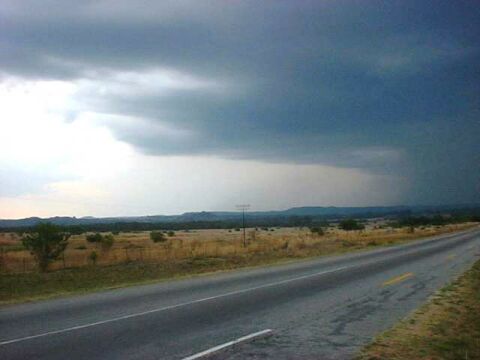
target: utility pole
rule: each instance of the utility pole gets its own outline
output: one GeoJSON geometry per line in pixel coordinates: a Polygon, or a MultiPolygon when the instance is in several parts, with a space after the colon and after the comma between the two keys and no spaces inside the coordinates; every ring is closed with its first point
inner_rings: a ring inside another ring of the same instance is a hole
{"type": "Polygon", "coordinates": [[[245,217],[245,211],[249,209],[250,208],[250,204],[239,204],[241,205],[236,205],[236,207],[237,209],[242,211],[242,217],[243,235],[243,246],[246,247],[246,236],[245,217]]]}

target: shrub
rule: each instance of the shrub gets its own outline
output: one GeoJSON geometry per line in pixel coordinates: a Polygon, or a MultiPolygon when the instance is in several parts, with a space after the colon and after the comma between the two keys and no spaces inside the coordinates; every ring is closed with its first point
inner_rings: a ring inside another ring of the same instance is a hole
{"type": "Polygon", "coordinates": [[[104,236],[103,237],[101,241],[102,248],[106,250],[111,248],[115,240],[114,236],[112,234],[108,234],[104,236]]]}
{"type": "Polygon", "coordinates": [[[81,246],[78,246],[74,249],[81,250],[85,250],[88,248],[84,245],[79,245],[81,246]]]}
{"type": "Polygon", "coordinates": [[[310,228],[310,230],[312,234],[316,234],[320,236],[323,236],[324,234],[324,230],[320,227],[314,227],[310,228]]]}
{"type": "Polygon", "coordinates": [[[86,240],[89,242],[93,243],[97,243],[102,242],[103,238],[103,237],[100,233],[96,233],[94,234],[89,234],[86,236],[86,240]]]}
{"type": "Polygon", "coordinates": [[[169,237],[173,237],[175,234],[175,232],[173,231],[168,231],[167,234],[169,237]]]}
{"type": "Polygon", "coordinates": [[[158,231],[154,231],[150,232],[150,237],[152,241],[156,243],[159,242],[163,242],[167,240],[162,232],[158,231]]]}
{"type": "Polygon", "coordinates": [[[22,239],[23,246],[30,251],[37,261],[41,272],[45,272],[51,262],[57,259],[64,251],[67,245],[70,234],[63,232],[61,228],[51,223],[41,223],[34,227],[33,232],[25,235],[22,239]]]}
{"type": "Polygon", "coordinates": [[[347,231],[356,230],[361,230],[365,229],[365,226],[354,219],[344,219],[346,220],[342,220],[339,225],[339,228],[347,231]]]}
{"type": "Polygon", "coordinates": [[[89,255],[89,258],[93,264],[94,265],[95,265],[98,257],[98,253],[97,255],[96,251],[92,251],[89,255]]]}

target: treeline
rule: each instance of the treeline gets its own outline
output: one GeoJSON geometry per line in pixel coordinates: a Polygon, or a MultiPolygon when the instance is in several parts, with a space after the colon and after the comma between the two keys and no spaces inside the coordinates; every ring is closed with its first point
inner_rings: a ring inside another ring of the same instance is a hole
{"type": "MultiPolygon", "coordinates": [[[[61,226],[65,231],[73,235],[82,234],[88,232],[133,232],[138,231],[173,230],[171,231],[180,230],[213,229],[234,229],[242,227],[242,220],[218,220],[214,221],[201,221],[149,223],[141,222],[123,222],[98,224],[61,226]]],[[[321,226],[326,222],[322,219],[317,219],[310,216],[299,216],[259,218],[246,216],[246,227],[308,227],[317,225],[321,226]]],[[[32,227],[16,227],[14,228],[0,228],[0,232],[13,232],[22,233],[31,231],[32,227]]]]}
{"type": "MultiPolygon", "coordinates": [[[[123,222],[81,225],[73,225],[61,226],[65,231],[73,235],[82,234],[88,232],[109,232],[116,233],[120,232],[186,230],[209,229],[235,229],[243,227],[241,219],[233,219],[231,220],[214,220],[175,222],[148,223],[146,222],[123,222]]],[[[355,226],[349,223],[353,217],[344,217],[333,219],[329,217],[298,216],[260,217],[251,217],[246,215],[246,227],[270,228],[273,227],[300,227],[319,228],[328,226],[328,220],[334,223],[345,223],[343,227],[348,230],[356,229],[360,229],[362,226],[355,226]]],[[[394,217],[389,217],[391,221],[387,225],[394,227],[411,226],[416,227],[420,226],[439,225],[467,222],[480,222],[480,209],[477,208],[444,214],[431,214],[419,216],[404,214],[394,217]]],[[[15,227],[13,228],[0,228],[0,232],[15,232],[20,234],[31,231],[32,227],[15,227]]],[[[357,219],[366,220],[366,217],[356,217],[357,219]]]]}
{"type": "Polygon", "coordinates": [[[429,226],[439,226],[443,225],[460,223],[471,222],[480,222],[480,213],[476,214],[463,214],[443,215],[425,216],[421,216],[413,217],[413,216],[401,218],[388,224],[393,227],[401,227],[408,226],[412,227],[429,226]]]}

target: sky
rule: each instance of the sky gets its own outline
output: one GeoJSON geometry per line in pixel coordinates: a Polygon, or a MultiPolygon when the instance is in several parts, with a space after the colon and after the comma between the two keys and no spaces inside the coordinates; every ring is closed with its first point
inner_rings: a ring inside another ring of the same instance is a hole
{"type": "Polygon", "coordinates": [[[354,206],[480,203],[480,3],[473,1],[332,1],[186,1],[108,0],[104,1],[2,0],[0,8],[0,218],[18,218],[32,216],[114,216],[180,213],[190,211],[235,209],[236,204],[250,203],[252,210],[284,209],[296,206],[354,206]]]}

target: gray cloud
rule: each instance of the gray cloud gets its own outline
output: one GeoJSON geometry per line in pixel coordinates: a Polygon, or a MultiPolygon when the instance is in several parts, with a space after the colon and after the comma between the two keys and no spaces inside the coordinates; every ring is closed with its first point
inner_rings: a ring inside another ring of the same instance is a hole
{"type": "Polygon", "coordinates": [[[479,64],[480,9],[475,4],[467,2],[403,2],[387,4],[375,1],[357,3],[348,1],[326,2],[313,1],[243,2],[239,3],[209,2],[125,2],[111,1],[86,3],[44,2],[18,3],[7,1],[0,14],[0,74],[30,79],[64,79],[82,83],[78,111],[92,111],[106,114],[104,121],[118,138],[132,144],[143,152],[154,155],[205,154],[238,159],[257,159],[274,162],[317,163],[360,168],[372,172],[411,177],[412,186],[404,201],[410,202],[456,202],[479,201],[478,147],[474,139],[479,138],[479,64]],[[160,85],[166,79],[151,76],[158,73],[173,74],[175,81],[192,86],[160,85]],[[132,74],[133,78],[118,78],[119,74],[132,74]]]}

